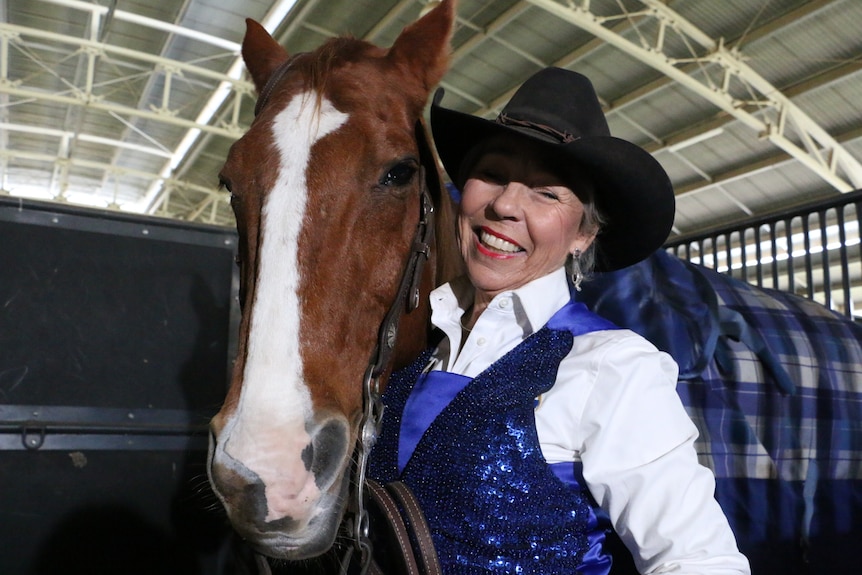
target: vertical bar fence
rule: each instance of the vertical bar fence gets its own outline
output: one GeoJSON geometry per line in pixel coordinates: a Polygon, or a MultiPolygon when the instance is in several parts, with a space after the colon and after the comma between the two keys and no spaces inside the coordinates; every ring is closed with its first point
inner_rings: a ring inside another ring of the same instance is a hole
{"type": "Polygon", "coordinates": [[[667,243],[664,248],[676,256],[705,266],[758,286],[787,291],[818,302],[843,315],[862,322],[862,243],[859,238],[862,227],[862,189],[803,206],[744,221],[725,228],[712,230],[705,233],[678,236],[667,243]]]}

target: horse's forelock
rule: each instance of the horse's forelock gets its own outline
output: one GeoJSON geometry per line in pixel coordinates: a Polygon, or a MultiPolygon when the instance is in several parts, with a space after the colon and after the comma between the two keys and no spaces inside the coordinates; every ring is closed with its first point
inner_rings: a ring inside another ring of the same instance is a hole
{"type": "Polygon", "coordinates": [[[370,94],[398,94],[400,99],[407,105],[407,114],[414,119],[420,119],[428,98],[428,87],[423,74],[418,74],[402,61],[391,58],[391,49],[384,49],[354,37],[347,36],[333,38],[309,54],[300,56],[305,90],[316,95],[316,104],[318,108],[324,97],[328,97],[336,103],[350,106],[355,102],[366,102],[376,100],[370,94]],[[397,82],[392,80],[393,71],[399,75],[397,82]],[[393,83],[398,86],[398,90],[392,90],[393,83]]]}
{"type": "Polygon", "coordinates": [[[329,94],[332,83],[336,70],[354,62],[358,62],[367,57],[369,53],[380,49],[364,41],[350,36],[332,38],[305,58],[303,63],[304,67],[305,89],[316,94],[318,109],[323,98],[329,94]]]}

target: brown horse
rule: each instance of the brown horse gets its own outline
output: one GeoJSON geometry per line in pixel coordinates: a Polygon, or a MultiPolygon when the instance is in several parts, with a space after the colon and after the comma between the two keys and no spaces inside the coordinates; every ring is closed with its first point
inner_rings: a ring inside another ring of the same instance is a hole
{"type": "Polygon", "coordinates": [[[242,316],[238,354],[226,402],[211,423],[210,480],[236,531],[263,555],[297,560],[321,554],[333,544],[348,500],[352,458],[364,412],[363,383],[370,376],[382,385],[391,369],[412,360],[425,346],[428,329],[427,292],[456,271],[443,269],[457,258],[441,258],[440,252],[454,250],[452,215],[421,120],[427,98],[446,70],[455,1],[446,0],[404,30],[389,50],[352,38],[335,38],[313,52],[289,56],[262,27],[250,20],[241,52],[258,92],[256,118],[247,133],[233,145],[220,176],[231,197],[240,236],[241,294],[242,316]],[[414,292],[399,287],[413,248],[417,226],[429,194],[436,209],[436,243],[430,240],[429,263],[419,277],[418,309],[404,315],[392,356],[379,350],[392,344],[392,320],[379,333],[385,317],[398,319],[402,307],[413,308],[414,292]]]}

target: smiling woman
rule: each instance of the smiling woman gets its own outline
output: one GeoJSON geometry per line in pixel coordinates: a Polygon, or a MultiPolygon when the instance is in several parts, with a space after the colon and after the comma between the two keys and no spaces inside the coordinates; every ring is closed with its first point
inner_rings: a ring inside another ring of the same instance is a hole
{"type": "Polygon", "coordinates": [[[391,378],[384,397],[387,412],[380,441],[373,454],[372,474],[381,481],[400,479],[415,491],[428,519],[444,573],[609,573],[613,560],[610,550],[614,530],[622,540],[639,572],[749,573],[748,561],[738,552],[730,525],[713,497],[716,482],[710,471],[699,465],[693,443],[698,434],[676,394],[677,364],[641,337],[593,314],[570,296],[589,271],[584,255],[595,253],[595,267],[606,272],[636,263],[660,247],[669,232],[674,212],[674,197],[667,175],[647,151],[611,136],[590,81],[575,72],[550,67],[531,77],[514,95],[495,122],[442,108],[440,90],[431,109],[431,125],[439,155],[462,194],[456,231],[467,274],[431,292],[432,322],[442,335],[439,343],[391,378]],[[568,261],[573,277],[570,286],[565,268],[568,261]]]}
{"type": "Polygon", "coordinates": [[[589,188],[582,180],[576,183],[560,178],[535,149],[520,140],[497,138],[484,148],[468,171],[463,186],[458,228],[462,256],[477,294],[465,324],[471,327],[493,297],[504,291],[518,288],[563,266],[571,253],[586,253],[598,231],[597,223],[586,220],[584,204],[568,185],[576,186],[583,197],[590,198],[589,188]]]}

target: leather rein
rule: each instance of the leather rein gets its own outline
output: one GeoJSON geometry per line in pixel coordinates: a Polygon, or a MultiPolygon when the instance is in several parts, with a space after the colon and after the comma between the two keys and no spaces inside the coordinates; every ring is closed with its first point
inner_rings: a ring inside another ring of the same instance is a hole
{"type": "MultiPolygon", "coordinates": [[[[363,414],[360,424],[356,447],[354,493],[346,511],[353,517],[344,519],[352,545],[348,547],[341,560],[341,574],[346,574],[354,553],[359,552],[360,575],[365,575],[372,564],[372,548],[369,536],[370,525],[368,512],[365,504],[366,478],[369,455],[380,433],[384,407],[381,400],[380,379],[389,366],[396,342],[399,325],[403,313],[413,311],[420,303],[420,285],[424,264],[429,259],[434,231],[434,206],[427,185],[425,166],[421,164],[417,174],[421,185],[419,218],[412,242],[409,258],[403,271],[396,296],[379,327],[377,344],[371,354],[363,379],[363,414]]],[[[255,117],[264,108],[276,86],[286,73],[298,55],[285,62],[276,69],[260,93],[255,109],[255,117]]],[[[255,561],[261,575],[270,575],[272,571],[264,555],[256,554],[255,561]]]]}

